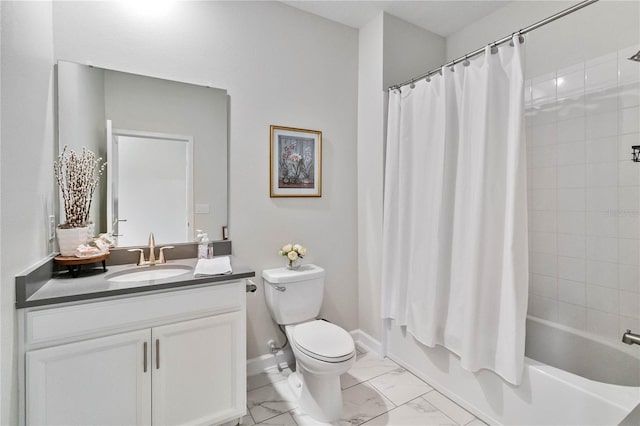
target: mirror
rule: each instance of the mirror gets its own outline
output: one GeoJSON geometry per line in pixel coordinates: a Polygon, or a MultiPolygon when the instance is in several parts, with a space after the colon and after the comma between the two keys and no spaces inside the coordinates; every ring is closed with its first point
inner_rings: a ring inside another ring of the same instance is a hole
{"type": "Polygon", "coordinates": [[[110,232],[118,236],[118,246],[146,245],[149,233],[153,231],[157,244],[193,241],[195,230],[201,229],[208,233],[211,240],[222,239],[222,227],[227,225],[227,160],[228,156],[227,95],[225,90],[87,66],[65,61],[58,61],[58,130],[60,151],[66,145],[77,152],[85,147],[109,162],[106,175],[102,177],[93,199],[91,218],[95,226],[95,233],[110,232]]]}

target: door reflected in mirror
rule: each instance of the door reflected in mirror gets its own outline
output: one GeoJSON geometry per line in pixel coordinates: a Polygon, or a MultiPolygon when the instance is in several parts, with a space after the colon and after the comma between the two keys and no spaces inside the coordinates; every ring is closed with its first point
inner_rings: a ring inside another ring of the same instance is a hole
{"type": "Polygon", "coordinates": [[[58,66],[58,127],[60,149],[65,145],[76,151],[86,147],[109,161],[107,177],[102,179],[94,197],[91,215],[97,233],[110,232],[118,235],[118,246],[145,245],[150,232],[154,233],[158,244],[194,241],[194,230],[201,229],[208,233],[211,239],[222,239],[222,227],[227,224],[227,159],[228,155],[227,116],[227,94],[224,90],[59,61],[58,66]]]}
{"type": "MultiPolygon", "coordinates": [[[[194,139],[190,136],[184,136],[118,129],[111,129],[111,148],[108,153],[108,186],[113,192],[106,198],[112,202],[107,207],[108,223],[113,224],[113,232],[120,246],[144,245],[153,231],[158,241],[185,241],[191,239],[193,218],[192,152],[194,139]]],[[[108,135],[111,123],[107,123],[108,135]]]]}

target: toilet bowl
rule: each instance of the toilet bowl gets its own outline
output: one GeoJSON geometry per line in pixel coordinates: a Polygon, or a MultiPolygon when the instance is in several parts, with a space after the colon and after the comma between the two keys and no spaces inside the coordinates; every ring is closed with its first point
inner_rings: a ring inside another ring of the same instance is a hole
{"type": "Polygon", "coordinates": [[[339,419],[342,413],[342,399],[340,381],[340,376],[348,371],[354,365],[356,358],[355,346],[349,333],[337,326],[322,320],[316,320],[293,326],[287,326],[285,329],[290,340],[296,363],[296,372],[290,376],[289,381],[298,399],[300,408],[303,412],[320,421],[327,422],[339,419]]]}
{"type": "Polygon", "coordinates": [[[282,268],[263,271],[267,304],[272,317],[278,324],[285,325],[285,330],[296,361],[296,370],[289,378],[289,382],[298,400],[300,409],[306,414],[319,421],[329,422],[339,419],[342,413],[342,396],[340,384],[340,375],[348,371],[354,365],[356,358],[355,344],[350,334],[340,327],[327,321],[316,319],[322,302],[322,292],[324,281],[324,269],[314,265],[304,265],[300,270],[294,271],[282,268]]]}

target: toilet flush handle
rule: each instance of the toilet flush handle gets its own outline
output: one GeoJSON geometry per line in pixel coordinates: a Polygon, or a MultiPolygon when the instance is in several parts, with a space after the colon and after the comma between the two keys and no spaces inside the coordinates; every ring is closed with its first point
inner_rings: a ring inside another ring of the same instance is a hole
{"type": "Polygon", "coordinates": [[[286,287],[282,286],[274,286],[274,287],[277,291],[284,292],[286,291],[286,287]]]}

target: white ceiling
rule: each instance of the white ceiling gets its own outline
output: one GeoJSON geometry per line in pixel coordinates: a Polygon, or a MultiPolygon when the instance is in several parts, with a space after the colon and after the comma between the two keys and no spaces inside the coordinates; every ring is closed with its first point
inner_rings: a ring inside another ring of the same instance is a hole
{"type": "Polygon", "coordinates": [[[443,37],[447,36],[461,29],[471,23],[491,13],[497,9],[505,5],[507,1],[474,0],[470,1],[455,0],[443,1],[418,0],[408,1],[331,0],[290,0],[282,2],[288,5],[355,28],[360,28],[377,16],[380,12],[384,11],[396,17],[428,30],[443,37]]]}

